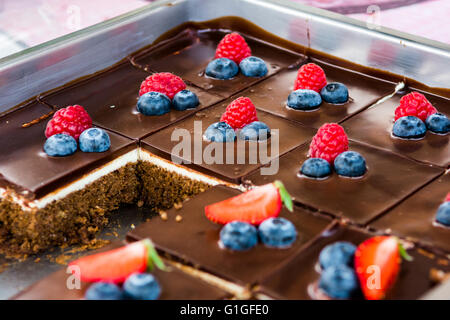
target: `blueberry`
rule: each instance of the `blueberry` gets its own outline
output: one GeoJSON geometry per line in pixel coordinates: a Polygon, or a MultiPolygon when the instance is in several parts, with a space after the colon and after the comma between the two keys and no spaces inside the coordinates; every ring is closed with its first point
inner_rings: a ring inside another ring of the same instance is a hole
{"type": "Polygon", "coordinates": [[[109,150],[111,144],[109,135],[102,129],[98,128],[89,128],[82,132],[79,139],[80,150],[84,152],[104,152],[109,150]]]}
{"type": "Polygon", "coordinates": [[[447,201],[440,205],[440,206],[438,209],[436,216],[436,220],[437,222],[450,227],[450,201],[447,201]]]}
{"type": "Polygon", "coordinates": [[[331,173],[331,168],[330,164],[326,160],[319,158],[308,158],[303,164],[300,170],[301,174],[302,174],[309,177],[316,178],[323,178],[329,176],[331,173]]]}
{"type": "Polygon", "coordinates": [[[237,75],[239,69],[236,63],[230,59],[224,58],[219,58],[211,61],[208,65],[206,69],[206,75],[210,77],[223,80],[230,79],[237,75]]]}
{"type": "Polygon", "coordinates": [[[270,129],[265,123],[258,121],[254,121],[241,129],[238,134],[239,139],[244,140],[261,140],[259,141],[267,140],[270,136],[270,129]]]}
{"type": "Polygon", "coordinates": [[[127,278],[123,285],[124,293],[126,298],[136,300],[157,300],[161,293],[161,288],[159,284],[153,275],[148,273],[134,273],[127,278]]]}
{"type": "Polygon", "coordinates": [[[357,152],[353,151],[345,151],[340,154],[335,158],[334,163],[334,167],[337,174],[342,176],[351,177],[358,177],[363,175],[366,171],[366,162],[363,156],[357,152]]]}
{"type": "Polygon", "coordinates": [[[123,299],[123,293],[120,287],[112,283],[104,282],[97,282],[89,287],[85,294],[85,298],[88,300],[119,300],[123,299]]]}
{"type": "Polygon", "coordinates": [[[196,94],[189,90],[184,90],[180,91],[174,96],[173,101],[173,107],[175,110],[184,111],[184,110],[189,109],[196,108],[199,104],[199,100],[196,94]]]}
{"type": "Polygon", "coordinates": [[[77,148],[77,143],[75,139],[71,136],[66,134],[56,134],[49,137],[46,141],[44,145],[44,150],[47,155],[52,156],[58,157],[67,156],[72,154],[76,152],[77,148]]]}
{"type": "Polygon", "coordinates": [[[288,97],[287,105],[291,108],[297,110],[304,110],[302,111],[314,110],[318,108],[322,102],[321,96],[315,91],[307,89],[298,89],[298,90],[291,92],[288,97]]]}
{"type": "Polygon", "coordinates": [[[266,63],[260,58],[252,56],[251,56],[242,60],[239,65],[241,71],[244,76],[251,77],[262,77],[266,75],[268,71],[268,69],[266,63]]]}
{"type": "Polygon", "coordinates": [[[319,282],[319,286],[329,297],[337,299],[346,299],[350,298],[355,295],[359,288],[358,281],[357,277],[353,269],[345,265],[340,265],[336,266],[331,266],[325,269],[321,274],[319,282]]]}
{"type": "Polygon", "coordinates": [[[218,122],[211,124],[206,130],[204,134],[204,138],[209,141],[214,142],[231,142],[235,141],[236,137],[236,135],[234,130],[230,125],[225,122],[218,122]]]}
{"type": "Polygon", "coordinates": [[[348,91],[347,87],[343,84],[342,83],[334,82],[335,83],[330,83],[323,87],[320,94],[321,94],[323,100],[329,103],[336,104],[341,104],[347,102],[349,97],[348,91]]]}
{"type": "Polygon", "coordinates": [[[171,102],[169,98],[164,94],[157,92],[148,92],[139,97],[137,105],[137,110],[141,113],[148,116],[155,116],[162,115],[170,111],[171,102]]]}
{"type": "Polygon", "coordinates": [[[444,134],[448,133],[450,130],[450,121],[446,115],[439,113],[435,113],[427,117],[426,121],[426,125],[429,130],[435,133],[444,134]]]}
{"type": "Polygon", "coordinates": [[[297,231],[295,227],[289,220],[282,218],[268,218],[261,223],[259,227],[259,236],[262,242],[263,243],[268,246],[271,247],[285,248],[290,246],[297,238],[297,231]]]}
{"type": "Polygon", "coordinates": [[[405,116],[396,120],[393,127],[393,135],[401,138],[410,139],[420,138],[425,136],[426,131],[426,127],[422,120],[416,117],[412,116],[405,116]]]}
{"type": "Polygon", "coordinates": [[[234,221],[225,225],[220,232],[220,240],[224,247],[228,248],[228,249],[241,251],[250,249],[256,245],[258,240],[257,231],[255,227],[248,223],[238,221],[234,221]]]}
{"type": "Polygon", "coordinates": [[[353,262],[354,256],[356,250],[356,246],[349,242],[343,241],[339,241],[332,244],[328,245],[321,250],[319,257],[319,261],[320,265],[323,270],[328,268],[332,266],[345,265],[351,267],[353,266],[353,262]]]}

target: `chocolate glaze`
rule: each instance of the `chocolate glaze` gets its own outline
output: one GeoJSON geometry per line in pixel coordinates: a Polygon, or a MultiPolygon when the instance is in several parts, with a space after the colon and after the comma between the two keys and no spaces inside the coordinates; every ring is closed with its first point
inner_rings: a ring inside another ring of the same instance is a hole
{"type": "Polygon", "coordinates": [[[279,215],[289,220],[296,226],[298,233],[298,238],[290,248],[282,249],[268,248],[261,244],[247,251],[241,252],[222,249],[217,245],[220,238],[219,233],[222,226],[214,223],[207,219],[204,212],[204,206],[238,195],[239,191],[222,186],[217,186],[184,203],[180,210],[172,209],[168,211],[168,220],[164,221],[157,217],[139,226],[128,234],[130,239],[137,240],[150,237],[158,250],[205,270],[235,282],[243,284],[252,284],[269,272],[289,259],[306,243],[325,229],[330,223],[329,219],[308,212],[300,208],[296,208],[292,213],[283,208],[279,215]],[[175,215],[181,215],[184,219],[180,222],[175,221],[175,215]]]}

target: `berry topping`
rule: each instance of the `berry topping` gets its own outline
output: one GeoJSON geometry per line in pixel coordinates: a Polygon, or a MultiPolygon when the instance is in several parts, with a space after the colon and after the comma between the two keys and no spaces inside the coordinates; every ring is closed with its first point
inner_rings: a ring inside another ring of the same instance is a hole
{"type": "Polygon", "coordinates": [[[450,227],[450,201],[447,200],[447,201],[440,205],[440,206],[438,209],[436,216],[436,220],[437,222],[446,226],[450,227]]]}
{"type": "Polygon", "coordinates": [[[325,160],[320,158],[308,158],[303,164],[300,170],[300,173],[308,177],[315,178],[324,178],[330,175],[331,173],[331,167],[329,163],[325,160]]]}
{"type": "Polygon", "coordinates": [[[49,137],[46,141],[44,145],[44,150],[47,155],[57,157],[61,157],[70,155],[76,152],[77,148],[77,143],[75,139],[71,136],[66,134],[56,134],[49,137]]]}
{"type": "Polygon", "coordinates": [[[170,111],[171,102],[169,98],[164,94],[157,92],[148,92],[139,97],[137,104],[137,110],[141,113],[147,116],[157,116],[162,115],[170,111]]]}
{"type": "Polygon", "coordinates": [[[146,93],[151,92],[159,92],[166,95],[169,99],[173,99],[176,93],[186,88],[186,85],[183,80],[179,77],[171,73],[165,72],[149,75],[141,84],[139,94],[141,96],[146,93]]]}
{"type": "Polygon", "coordinates": [[[229,59],[225,58],[219,58],[211,61],[208,65],[205,71],[206,75],[213,78],[217,79],[224,80],[230,79],[237,75],[239,71],[237,64],[233,61],[229,59]]]}
{"type": "Polygon", "coordinates": [[[308,111],[318,109],[321,103],[322,103],[322,99],[320,95],[316,91],[307,89],[299,89],[290,93],[288,97],[287,104],[288,107],[297,110],[304,110],[308,111]]]}
{"type": "Polygon", "coordinates": [[[92,120],[89,115],[82,106],[78,105],[74,105],[56,111],[52,119],[48,123],[45,131],[45,135],[47,138],[53,135],[60,133],[68,134],[77,140],[82,132],[92,126],[92,120]]]}
{"type": "Polygon", "coordinates": [[[325,87],[324,86],[320,92],[321,95],[323,100],[329,103],[336,104],[342,104],[348,101],[349,95],[347,87],[344,84],[335,82],[333,83],[328,83],[325,87]]]}
{"type": "Polygon", "coordinates": [[[107,282],[97,282],[88,288],[85,294],[85,299],[90,300],[123,300],[123,293],[120,287],[113,283],[107,282]]]}
{"type": "Polygon", "coordinates": [[[243,37],[237,33],[234,32],[226,35],[219,43],[216,50],[215,58],[227,58],[232,60],[238,64],[245,58],[251,56],[251,50],[243,37]]]}
{"type": "Polygon", "coordinates": [[[206,130],[204,134],[204,139],[213,142],[234,142],[236,138],[236,135],[234,130],[230,125],[225,122],[218,122],[211,124],[206,130]]]}
{"type": "Polygon", "coordinates": [[[426,118],[432,114],[438,112],[426,98],[423,94],[416,92],[412,92],[402,97],[400,101],[400,105],[396,108],[395,113],[395,120],[405,116],[413,116],[417,117],[423,121],[426,121],[426,118]]]}
{"type": "Polygon", "coordinates": [[[251,56],[242,60],[239,65],[241,71],[244,76],[251,77],[262,77],[266,75],[268,71],[268,69],[266,63],[260,58],[252,56],[251,56]]]}
{"type": "Polygon", "coordinates": [[[239,251],[247,250],[255,246],[258,242],[257,231],[255,227],[248,223],[239,221],[232,221],[224,226],[220,232],[220,243],[226,248],[239,251]]]}
{"type": "Polygon", "coordinates": [[[357,152],[353,151],[345,151],[337,156],[334,161],[334,167],[337,174],[341,176],[350,177],[359,177],[363,175],[366,171],[366,162],[363,156],[357,152]]]}
{"type": "Polygon", "coordinates": [[[80,150],[84,152],[104,152],[109,150],[111,144],[109,135],[103,129],[97,128],[91,128],[86,130],[80,135],[79,140],[80,150]]]}
{"type": "Polygon", "coordinates": [[[321,158],[327,161],[332,164],[337,156],[341,153],[348,150],[348,139],[346,134],[344,130],[340,125],[333,123],[326,123],[321,126],[316,134],[313,138],[310,146],[308,156],[315,158],[321,158]]]}
{"type": "Polygon", "coordinates": [[[238,135],[241,140],[247,140],[262,141],[267,140],[270,136],[270,128],[264,123],[259,121],[255,121],[243,127],[239,132],[238,135]]]}
{"type": "Polygon", "coordinates": [[[426,121],[426,125],[428,129],[432,132],[440,134],[445,134],[449,132],[450,132],[450,122],[449,118],[445,115],[440,113],[435,113],[427,117],[426,121]]]}
{"type": "Polygon", "coordinates": [[[326,86],[327,82],[325,73],[321,67],[313,63],[307,63],[309,64],[302,65],[298,71],[297,77],[294,86],[294,90],[303,89],[308,89],[313,90],[320,93],[321,89],[326,86]]]}
{"type": "Polygon", "coordinates": [[[395,121],[393,128],[393,134],[394,136],[406,139],[415,139],[424,137],[426,133],[426,126],[422,120],[417,117],[413,116],[404,116],[395,121]]]}
{"type": "Polygon", "coordinates": [[[332,244],[328,245],[321,250],[319,257],[319,262],[322,269],[327,269],[328,267],[335,266],[344,265],[349,267],[353,267],[354,255],[356,250],[356,246],[349,242],[343,241],[339,241],[332,244]]]}
{"type": "Polygon", "coordinates": [[[160,295],[161,291],[160,285],[152,274],[146,273],[134,273],[127,278],[123,285],[124,293],[126,298],[136,300],[157,300],[160,295]]]}
{"type": "Polygon", "coordinates": [[[334,265],[325,269],[321,274],[319,282],[319,288],[323,290],[327,296],[336,299],[348,299],[353,297],[358,292],[359,286],[357,277],[353,269],[345,265],[334,265]]]}
{"type": "Polygon", "coordinates": [[[225,112],[221,115],[220,121],[226,122],[234,129],[238,129],[242,128],[246,125],[258,120],[255,107],[250,99],[246,97],[239,97],[230,103],[227,107],[225,112]]]}
{"type": "Polygon", "coordinates": [[[262,242],[267,246],[272,247],[282,248],[286,248],[292,245],[295,241],[297,237],[297,231],[295,227],[289,220],[283,218],[277,217],[279,218],[269,218],[265,220],[260,224],[258,229],[260,238],[262,242]]]}
{"type": "Polygon", "coordinates": [[[196,94],[189,90],[184,90],[180,91],[174,96],[173,101],[173,108],[176,110],[183,111],[187,109],[191,109],[196,108],[199,104],[199,100],[196,94]]]}

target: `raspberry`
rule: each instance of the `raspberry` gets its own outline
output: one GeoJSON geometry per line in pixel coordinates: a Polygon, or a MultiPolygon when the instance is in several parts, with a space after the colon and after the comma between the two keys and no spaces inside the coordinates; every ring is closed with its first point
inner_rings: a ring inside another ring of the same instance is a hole
{"type": "Polygon", "coordinates": [[[321,158],[327,161],[331,164],[333,164],[335,158],[341,153],[348,150],[348,139],[346,134],[344,130],[340,125],[333,123],[326,123],[319,128],[317,133],[313,138],[309,150],[309,156],[315,158],[321,158]]]}
{"type": "Polygon", "coordinates": [[[419,118],[424,122],[428,116],[437,112],[436,108],[432,106],[432,105],[426,98],[423,94],[416,92],[412,92],[402,97],[400,101],[400,105],[396,108],[395,113],[395,120],[402,117],[407,116],[414,116],[419,118]]]}
{"type": "Polygon", "coordinates": [[[250,123],[258,120],[255,107],[250,99],[246,97],[239,97],[228,105],[225,112],[222,115],[220,121],[227,122],[234,130],[241,128],[250,123]]]}
{"type": "Polygon", "coordinates": [[[45,132],[46,137],[48,138],[53,135],[61,133],[67,134],[71,136],[77,140],[82,132],[88,128],[92,127],[92,120],[89,115],[83,107],[79,105],[74,105],[58,110],[53,116],[53,117],[47,124],[45,132]]]}
{"type": "Polygon", "coordinates": [[[173,99],[176,93],[186,88],[186,85],[183,80],[179,77],[171,73],[165,72],[149,75],[141,84],[139,94],[140,96],[148,92],[157,92],[165,94],[169,99],[173,99]]]}
{"type": "Polygon", "coordinates": [[[313,90],[320,93],[321,89],[327,85],[327,82],[325,73],[321,67],[313,63],[307,63],[309,64],[302,65],[298,71],[297,77],[294,86],[294,90],[303,89],[308,89],[313,90]]]}
{"type": "Polygon", "coordinates": [[[234,61],[238,64],[245,58],[251,56],[251,50],[243,37],[237,33],[230,33],[225,36],[219,43],[216,50],[215,58],[227,58],[234,61]]]}

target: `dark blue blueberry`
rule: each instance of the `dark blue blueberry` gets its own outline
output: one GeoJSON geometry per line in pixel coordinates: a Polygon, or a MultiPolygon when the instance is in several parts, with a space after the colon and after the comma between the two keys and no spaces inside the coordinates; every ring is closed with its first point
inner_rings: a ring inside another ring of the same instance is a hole
{"type": "Polygon", "coordinates": [[[349,177],[359,177],[363,175],[366,171],[366,162],[363,156],[357,152],[353,151],[345,151],[337,156],[334,161],[334,167],[337,174],[342,176],[349,177]]]}
{"type": "Polygon", "coordinates": [[[148,273],[134,273],[127,278],[123,285],[124,293],[126,298],[136,300],[154,300],[158,299],[161,293],[161,288],[159,284],[153,275],[148,273]]]}
{"type": "Polygon", "coordinates": [[[123,293],[120,287],[112,283],[104,282],[97,282],[89,287],[85,294],[85,299],[90,300],[119,300],[123,299],[123,293]]]}
{"type": "Polygon", "coordinates": [[[103,129],[97,128],[89,128],[82,132],[79,139],[80,150],[84,152],[104,152],[109,150],[111,144],[109,135],[103,129]]]}
{"type": "Polygon", "coordinates": [[[291,108],[297,110],[304,110],[302,111],[314,110],[318,108],[322,102],[322,98],[321,98],[320,94],[315,91],[307,89],[298,89],[298,90],[291,92],[288,97],[287,105],[291,108]]]}
{"type": "Polygon", "coordinates": [[[326,160],[319,158],[308,158],[303,164],[300,170],[301,174],[313,178],[323,178],[329,176],[331,173],[331,168],[330,164],[326,160]]]}
{"type": "Polygon", "coordinates": [[[446,115],[439,113],[435,113],[427,117],[426,121],[426,125],[429,130],[435,133],[444,134],[448,133],[450,130],[450,120],[446,115]]]}
{"type": "Polygon", "coordinates": [[[347,102],[349,97],[348,91],[347,87],[343,84],[341,83],[336,82],[332,83],[328,83],[325,87],[322,88],[320,95],[321,94],[323,100],[329,103],[336,104],[341,104],[347,102]]]}
{"type": "Polygon", "coordinates": [[[172,102],[173,104],[173,108],[176,110],[183,111],[187,109],[189,109],[196,108],[199,104],[199,100],[196,94],[189,90],[182,90],[177,93],[174,97],[172,102]]]}
{"type": "Polygon", "coordinates": [[[266,75],[268,71],[268,69],[266,63],[260,58],[252,56],[251,56],[242,60],[239,65],[241,71],[244,76],[251,77],[262,77],[266,75]]]}
{"type": "Polygon", "coordinates": [[[271,247],[285,248],[290,246],[297,238],[297,231],[295,227],[289,220],[282,218],[268,218],[261,223],[259,227],[259,235],[262,242],[263,243],[268,246],[271,247]]]}
{"type": "Polygon", "coordinates": [[[241,129],[238,134],[239,139],[244,140],[253,140],[257,141],[257,140],[261,141],[266,140],[270,137],[270,129],[265,123],[258,121],[254,121],[241,129]]]}
{"type": "Polygon", "coordinates": [[[235,131],[234,130],[230,125],[225,122],[218,122],[211,124],[206,130],[204,134],[204,138],[209,141],[216,142],[231,142],[235,141],[236,137],[235,131]]]}
{"type": "Polygon", "coordinates": [[[436,220],[437,222],[450,227],[450,201],[447,201],[440,205],[440,206],[438,209],[436,216],[436,220]]]}
{"type": "Polygon", "coordinates": [[[155,116],[162,115],[170,111],[171,102],[169,98],[164,94],[157,92],[148,92],[139,97],[137,105],[137,110],[141,113],[148,116],[155,116]]]}
{"type": "Polygon", "coordinates": [[[345,265],[340,265],[336,266],[331,266],[325,269],[321,274],[319,282],[319,288],[323,290],[329,297],[337,299],[348,299],[355,295],[358,290],[359,286],[357,277],[353,269],[345,265]]]}
{"type": "Polygon", "coordinates": [[[344,265],[351,267],[353,266],[353,262],[354,256],[356,250],[356,246],[349,242],[343,241],[339,241],[334,243],[327,246],[321,250],[319,257],[319,262],[322,269],[325,269],[331,266],[344,265]]]}
{"type": "Polygon", "coordinates": [[[72,154],[76,152],[77,148],[77,143],[75,139],[71,136],[66,134],[56,134],[49,137],[46,141],[44,145],[44,150],[47,155],[52,156],[58,157],[67,156],[72,154]]]}
{"type": "Polygon", "coordinates": [[[205,72],[207,76],[214,78],[223,80],[230,79],[237,75],[239,69],[236,63],[230,59],[224,58],[219,58],[211,61],[208,65],[205,72]]]}
{"type": "Polygon", "coordinates": [[[241,251],[250,249],[256,245],[258,241],[257,230],[254,226],[248,223],[238,221],[234,221],[225,225],[220,232],[220,240],[224,247],[233,250],[241,251]]]}
{"type": "Polygon", "coordinates": [[[416,117],[412,116],[405,116],[396,120],[393,127],[393,135],[402,138],[408,139],[412,139],[421,138],[425,136],[426,130],[426,126],[422,120],[416,117]]]}

